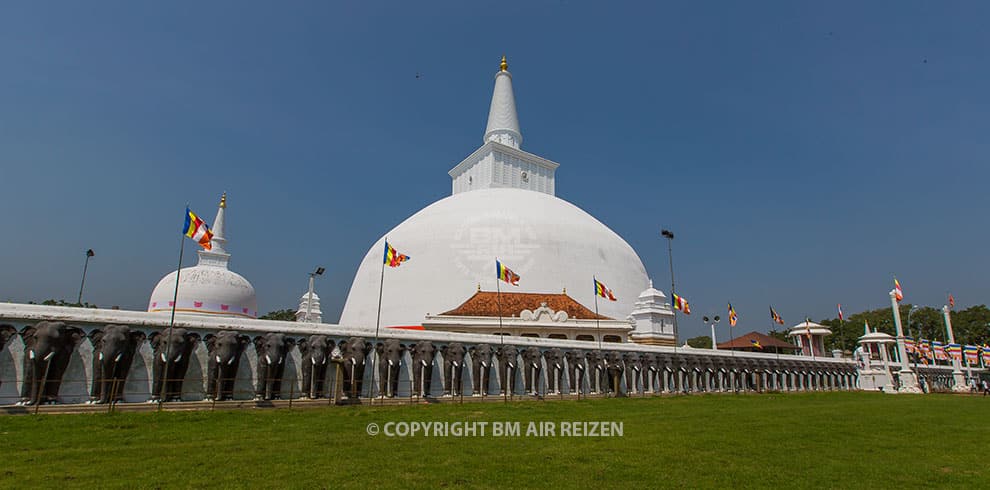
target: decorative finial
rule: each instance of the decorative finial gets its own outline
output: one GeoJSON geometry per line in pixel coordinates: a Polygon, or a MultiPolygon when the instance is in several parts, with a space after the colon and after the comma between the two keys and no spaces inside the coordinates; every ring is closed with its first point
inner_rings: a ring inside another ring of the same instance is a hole
{"type": "Polygon", "coordinates": [[[507,71],[508,66],[507,62],[506,57],[507,56],[503,55],[500,65],[500,71],[507,71]]]}
{"type": "Polygon", "coordinates": [[[481,290],[481,286],[479,282],[477,286],[477,291],[480,292],[481,290]]]}
{"type": "Polygon", "coordinates": [[[564,287],[562,293],[565,294],[567,293],[566,287],[564,287]]]}
{"type": "Polygon", "coordinates": [[[226,208],[226,193],[225,191],[222,195],[221,200],[219,206],[221,208],[226,208]]]}

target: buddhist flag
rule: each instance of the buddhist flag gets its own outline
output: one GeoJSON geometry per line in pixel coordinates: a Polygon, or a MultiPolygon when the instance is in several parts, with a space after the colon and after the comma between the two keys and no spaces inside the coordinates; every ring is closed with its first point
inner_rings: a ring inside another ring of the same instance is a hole
{"type": "Polygon", "coordinates": [[[948,297],[948,303],[950,308],[954,308],[955,302],[953,297],[952,294],[949,294],[948,297]]]}
{"type": "Polygon", "coordinates": [[[774,322],[780,325],[781,325],[785,324],[781,316],[776,312],[772,306],[770,306],[770,312],[773,323],[774,322]]]}
{"type": "Polygon", "coordinates": [[[894,281],[895,301],[899,302],[903,300],[903,292],[901,287],[898,281],[895,276],[894,281]]]}
{"type": "Polygon", "coordinates": [[[594,282],[595,294],[598,296],[609,299],[611,301],[616,301],[617,299],[614,295],[613,291],[608,288],[602,283],[593,278],[594,282]]]}
{"type": "Polygon", "coordinates": [[[211,250],[212,247],[211,242],[213,235],[208,226],[202,219],[196,216],[187,206],[183,231],[186,236],[191,238],[198,242],[204,249],[211,250]]]}
{"type": "Polygon", "coordinates": [[[984,367],[990,367],[990,346],[984,345],[981,350],[983,361],[984,367]]]}
{"type": "Polygon", "coordinates": [[[841,304],[837,304],[838,313],[838,317],[840,321],[840,322],[844,320],[842,311],[841,304]]]}
{"type": "Polygon", "coordinates": [[[384,264],[392,268],[399,267],[404,262],[410,259],[410,257],[404,254],[400,253],[389,244],[386,239],[385,243],[384,260],[384,264]]]}
{"type": "Polygon", "coordinates": [[[681,311],[686,315],[690,315],[690,307],[688,301],[684,298],[673,293],[672,294],[673,304],[674,308],[681,311]]]}
{"type": "Polygon", "coordinates": [[[962,346],[959,344],[951,343],[946,346],[946,350],[952,359],[959,361],[963,360],[962,359],[962,346]]]}
{"type": "Polygon", "coordinates": [[[936,360],[947,360],[948,357],[945,351],[944,344],[940,341],[933,341],[932,344],[934,356],[936,360]]]}
{"type": "Polygon", "coordinates": [[[966,360],[967,363],[971,365],[978,364],[979,362],[979,356],[980,348],[976,346],[970,345],[966,345],[964,349],[966,360]]]}
{"type": "Polygon", "coordinates": [[[728,305],[728,314],[730,326],[734,327],[737,323],[737,315],[734,309],[731,304],[730,302],[728,305]]]}
{"type": "Polygon", "coordinates": [[[514,286],[518,286],[518,281],[520,280],[520,276],[507,267],[502,264],[499,260],[496,260],[496,270],[498,279],[510,284],[514,286]]]}
{"type": "Polygon", "coordinates": [[[762,350],[763,348],[759,341],[755,339],[751,339],[751,341],[750,342],[752,347],[762,350]]]}
{"type": "Polygon", "coordinates": [[[917,351],[915,341],[912,337],[905,337],[904,343],[906,352],[910,354],[910,353],[914,353],[917,351]]]}

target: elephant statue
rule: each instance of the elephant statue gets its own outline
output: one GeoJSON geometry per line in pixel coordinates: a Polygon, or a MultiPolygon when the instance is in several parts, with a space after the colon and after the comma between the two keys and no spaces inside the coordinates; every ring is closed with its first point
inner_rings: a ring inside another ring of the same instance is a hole
{"type": "Polygon", "coordinates": [[[501,382],[501,394],[513,394],[515,390],[517,367],[517,360],[519,352],[515,346],[509,345],[504,345],[496,350],[496,355],[499,361],[499,367],[501,382]]]}
{"type": "Polygon", "coordinates": [[[281,388],[287,355],[296,342],[282,333],[273,332],[254,337],[253,341],[258,359],[257,366],[257,387],[255,393],[255,400],[276,400],[281,399],[281,388]]]}
{"type": "Polygon", "coordinates": [[[120,325],[108,325],[104,328],[91,331],[89,335],[90,340],[94,347],[92,365],[92,383],[89,403],[101,404],[123,400],[123,388],[137,349],[145,341],[146,336],[143,332],[132,330],[128,326],[120,325]]]}
{"type": "Polygon", "coordinates": [[[154,382],[150,402],[159,402],[164,396],[164,401],[177,401],[181,399],[181,387],[187,371],[192,354],[200,338],[200,335],[182,328],[171,328],[161,332],[152,333],[149,340],[154,352],[153,375],[154,382]]]}
{"type": "Polygon", "coordinates": [[[643,365],[643,382],[644,392],[650,393],[654,393],[656,389],[660,366],[657,355],[653,354],[642,354],[640,361],[642,367],[643,365]]]}
{"type": "Polygon", "coordinates": [[[605,356],[601,351],[590,351],[586,354],[586,358],[591,377],[590,382],[590,394],[597,394],[601,392],[605,392],[607,383],[607,375],[606,370],[607,364],[605,356]]]}
{"type": "Polygon", "coordinates": [[[26,327],[20,332],[25,345],[25,351],[23,361],[23,381],[20,401],[17,405],[30,405],[35,403],[56,404],[59,389],[73,350],[85,337],[85,333],[79,328],[69,326],[63,322],[41,321],[35,325],[26,327]]]}
{"type": "Polygon", "coordinates": [[[17,333],[16,328],[11,325],[7,324],[0,324],[0,349],[4,348],[9,340],[13,338],[17,333]]]}
{"type": "Polygon", "coordinates": [[[313,335],[307,338],[299,340],[297,345],[301,355],[302,387],[303,398],[317,399],[323,397],[324,385],[327,375],[327,364],[334,346],[333,341],[324,335],[313,335]]]}
{"type": "MultiPolygon", "coordinates": [[[[11,325],[7,324],[0,324],[0,351],[4,348],[9,340],[13,338],[17,333],[16,328],[11,325]]],[[[0,379],[0,385],[2,385],[2,379],[0,379]]]]}
{"type": "Polygon", "coordinates": [[[464,358],[467,351],[461,342],[453,342],[441,348],[441,352],[443,355],[443,366],[445,378],[443,396],[458,396],[463,393],[462,384],[462,378],[464,366],[464,358]]]}
{"type": "Polygon", "coordinates": [[[206,400],[227,400],[233,398],[233,391],[241,356],[244,350],[251,341],[249,336],[230,330],[225,330],[206,335],[204,339],[209,353],[208,368],[208,387],[206,395],[206,400]]]}
{"type": "Polygon", "coordinates": [[[547,391],[548,394],[558,394],[562,392],[562,382],[564,371],[564,353],[562,349],[558,348],[551,348],[543,353],[544,360],[546,361],[548,386],[547,391]]]}
{"type": "Polygon", "coordinates": [[[617,395],[621,395],[620,382],[625,369],[624,368],[623,355],[617,351],[611,351],[606,354],[606,364],[607,378],[608,382],[606,386],[606,393],[613,390],[617,395]]]}
{"type": "Polygon", "coordinates": [[[412,391],[416,396],[427,398],[431,396],[431,383],[434,357],[437,350],[435,346],[429,341],[424,340],[416,343],[411,349],[413,372],[414,387],[412,391]]]}
{"type": "Polygon", "coordinates": [[[371,352],[372,344],[359,337],[352,337],[347,340],[343,341],[338,344],[343,360],[343,387],[344,393],[347,398],[358,398],[360,395],[367,355],[371,352]]]}
{"type": "Polygon", "coordinates": [[[525,392],[535,396],[539,396],[539,381],[542,368],[541,359],[543,354],[538,347],[532,346],[523,350],[522,355],[524,366],[524,382],[525,392]]]}
{"type": "Polygon", "coordinates": [[[484,396],[488,394],[488,383],[490,379],[492,363],[493,350],[491,346],[487,344],[480,344],[470,348],[469,351],[472,362],[472,373],[474,385],[473,396],[484,396]]]}
{"type": "Polygon", "coordinates": [[[398,390],[400,367],[404,355],[407,348],[396,339],[387,339],[376,346],[376,351],[378,355],[378,366],[381,389],[381,395],[389,398],[393,398],[398,390]]]}
{"type": "Polygon", "coordinates": [[[642,379],[642,371],[641,354],[633,352],[625,352],[622,357],[623,363],[625,367],[625,373],[626,389],[627,393],[637,393],[639,381],[642,379]]]}
{"type": "Polygon", "coordinates": [[[580,350],[569,350],[564,355],[567,365],[568,371],[569,387],[570,393],[575,394],[581,392],[585,376],[585,356],[580,350]]]}

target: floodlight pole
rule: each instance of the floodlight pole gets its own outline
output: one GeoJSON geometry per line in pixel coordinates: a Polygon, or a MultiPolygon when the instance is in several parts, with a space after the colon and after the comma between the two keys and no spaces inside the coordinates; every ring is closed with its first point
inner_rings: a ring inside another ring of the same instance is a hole
{"type": "Polygon", "coordinates": [[[321,275],[325,272],[325,268],[319,267],[313,272],[309,273],[309,277],[308,294],[307,301],[306,322],[312,322],[311,316],[313,299],[315,279],[316,275],[321,275]]]}
{"type": "MultiPolygon", "coordinates": [[[[672,254],[672,240],[674,239],[674,235],[670,230],[662,229],[661,234],[668,242],[668,255],[671,280],[671,302],[673,306],[673,296],[676,292],[675,287],[674,272],[672,254]]],[[[678,329],[676,307],[672,308],[674,323],[673,321],[674,335],[674,350],[676,354],[678,342],[678,329]]]]}
{"type": "Polygon", "coordinates": [[[86,258],[84,264],[84,270],[82,275],[82,279],[78,296],[77,300],[77,304],[81,306],[82,304],[82,297],[88,266],[89,259],[95,255],[94,251],[92,249],[88,249],[85,254],[86,258]]]}

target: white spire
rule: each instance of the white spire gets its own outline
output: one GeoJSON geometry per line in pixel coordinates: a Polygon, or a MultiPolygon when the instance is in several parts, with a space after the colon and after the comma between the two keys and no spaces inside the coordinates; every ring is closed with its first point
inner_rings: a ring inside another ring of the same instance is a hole
{"type": "Polygon", "coordinates": [[[495,141],[517,149],[521,147],[522,139],[517,116],[511,79],[511,73],[507,70],[507,59],[503,56],[500,66],[500,69],[495,78],[495,85],[486,130],[483,141],[495,141]]]}
{"type": "Polygon", "coordinates": [[[223,192],[216,217],[211,228],[213,235],[211,242],[211,250],[199,250],[199,264],[228,268],[228,264],[230,256],[225,249],[225,245],[227,241],[225,237],[225,223],[226,193],[223,192]]]}
{"type": "Polygon", "coordinates": [[[301,298],[300,303],[295,315],[297,322],[322,323],[322,312],[320,306],[320,298],[314,291],[311,298],[308,290],[301,298]]]}

